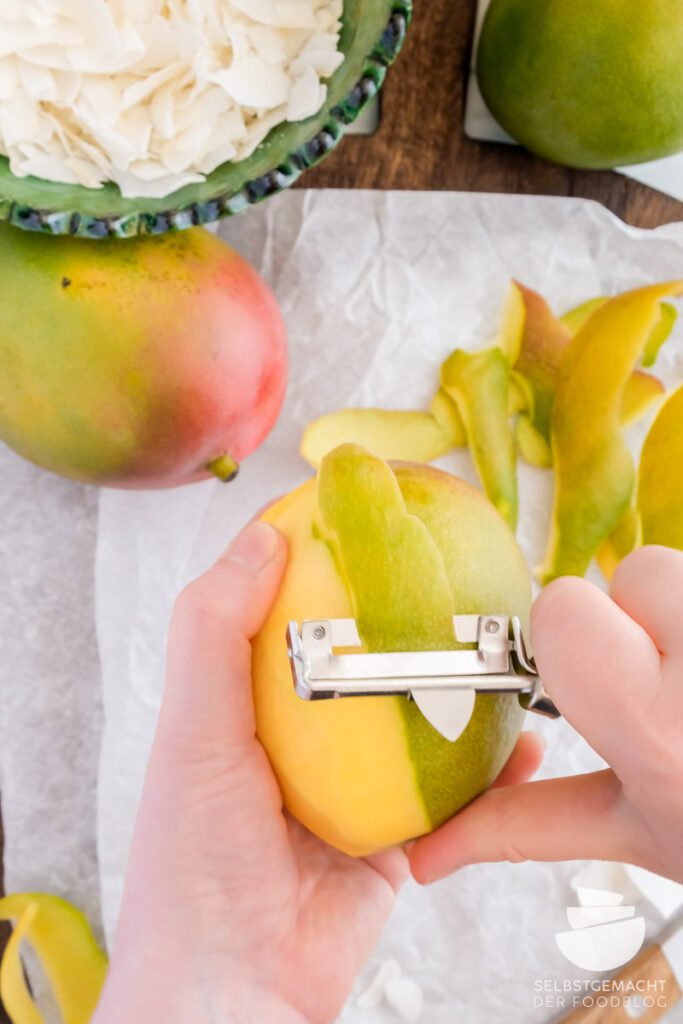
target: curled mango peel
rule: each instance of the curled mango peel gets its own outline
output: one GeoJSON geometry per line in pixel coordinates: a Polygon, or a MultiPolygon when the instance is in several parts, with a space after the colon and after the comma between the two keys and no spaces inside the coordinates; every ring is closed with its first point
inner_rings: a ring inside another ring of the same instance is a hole
{"type": "Polygon", "coordinates": [[[34,904],[28,904],[19,918],[5,949],[0,969],[0,996],[5,1010],[13,1024],[43,1024],[43,1019],[31,997],[26,981],[20,957],[20,947],[36,916],[37,908],[34,904]]]}
{"type": "Polygon", "coordinates": [[[551,534],[545,561],[538,574],[544,584],[563,574],[583,575],[597,552],[626,516],[634,494],[635,472],[632,458],[621,436],[621,415],[626,385],[661,317],[662,299],[683,293],[683,281],[675,281],[630,291],[604,303],[588,317],[570,343],[564,355],[552,413],[551,446],[556,478],[551,534]]]}
{"type": "Polygon", "coordinates": [[[315,468],[319,468],[325,455],[343,443],[360,443],[384,460],[400,460],[420,462],[431,462],[463,442],[463,430],[456,411],[445,406],[445,399],[441,398],[433,412],[387,410],[375,408],[344,409],[321,417],[309,424],[303,435],[300,450],[303,457],[315,468]]]}
{"type": "Polygon", "coordinates": [[[13,920],[17,922],[4,953],[0,969],[0,996],[13,1024],[43,1024],[43,1018],[28,992],[20,957],[20,947],[24,940],[31,944],[50,983],[64,1024],[88,1024],[96,1008],[105,978],[108,960],[97,944],[86,918],[79,910],[58,897],[39,893],[12,894],[0,900],[0,920],[13,920]]]}
{"type": "Polygon", "coordinates": [[[668,399],[661,408],[644,443],[640,461],[637,500],[643,544],[660,544],[683,550],[683,387],[679,387],[668,399]]]}
{"type": "MultiPolygon", "coordinates": [[[[609,300],[601,297],[587,301],[559,318],[554,315],[545,300],[536,292],[517,282],[512,282],[511,291],[517,291],[524,309],[523,325],[514,362],[514,374],[527,382],[529,397],[526,408],[521,411],[517,424],[517,439],[521,455],[529,464],[542,467],[551,465],[550,437],[552,412],[563,359],[572,338],[591,316],[609,300]]],[[[653,375],[637,368],[624,386],[620,418],[624,426],[640,419],[655,401],[660,400],[665,391],[663,384],[653,375]]],[[[643,362],[651,366],[659,349],[669,336],[676,321],[677,312],[671,304],[661,303],[659,316],[643,348],[643,362]]]]}
{"type": "Polygon", "coordinates": [[[634,503],[629,506],[624,516],[610,537],[606,539],[598,551],[596,557],[597,564],[606,579],[610,581],[620,561],[641,543],[641,533],[640,520],[637,508],[634,503]]]}
{"type": "Polygon", "coordinates": [[[464,425],[473,461],[488,497],[514,531],[517,522],[518,504],[515,439],[509,416],[511,375],[509,363],[501,348],[492,348],[472,353],[456,349],[442,366],[441,377],[442,388],[450,395],[457,406],[464,425]]]}

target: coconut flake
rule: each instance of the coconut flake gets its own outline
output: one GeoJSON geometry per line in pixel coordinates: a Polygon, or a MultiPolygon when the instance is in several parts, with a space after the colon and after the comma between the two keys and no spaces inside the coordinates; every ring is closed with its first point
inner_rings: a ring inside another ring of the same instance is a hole
{"type": "Polygon", "coordinates": [[[113,180],[127,197],[161,197],[198,181],[226,160],[240,161],[249,156],[277,124],[311,117],[325,104],[326,81],[344,61],[339,46],[343,0],[87,0],[0,0],[0,154],[8,156],[13,173],[92,188],[113,180]]]}

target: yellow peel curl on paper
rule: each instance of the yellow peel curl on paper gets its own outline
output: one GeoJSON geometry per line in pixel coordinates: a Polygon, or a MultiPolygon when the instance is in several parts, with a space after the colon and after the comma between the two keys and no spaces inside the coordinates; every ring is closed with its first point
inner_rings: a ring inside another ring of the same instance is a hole
{"type": "Polygon", "coordinates": [[[88,1024],[96,1008],[107,971],[107,958],[98,946],[85,916],[76,908],[58,897],[39,893],[12,894],[0,900],[0,920],[13,920],[17,922],[0,964],[0,996],[13,1024],[43,1024],[43,1019],[29,993],[20,958],[20,946],[25,940],[33,947],[52,989],[64,1024],[88,1024]]]}

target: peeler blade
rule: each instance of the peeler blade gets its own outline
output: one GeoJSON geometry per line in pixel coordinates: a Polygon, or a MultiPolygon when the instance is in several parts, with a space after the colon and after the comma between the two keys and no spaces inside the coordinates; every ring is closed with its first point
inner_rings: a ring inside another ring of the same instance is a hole
{"type": "Polygon", "coordinates": [[[533,660],[527,652],[519,619],[506,615],[468,615],[453,616],[454,647],[449,649],[375,653],[364,650],[355,619],[305,620],[299,630],[298,622],[289,622],[287,632],[287,645],[295,691],[304,700],[350,697],[402,695],[413,700],[427,721],[449,741],[454,742],[465,730],[473,712],[477,693],[508,694],[530,710],[556,717],[559,713],[544,690],[533,660]]]}
{"type": "Polygon", "coordinates": [[[475,706],[476,694],[473,689],[466,689],[449,691],[441,689],[419,689],[412,692],[413,700],[427,721],[445,738],[454,743],[462,734],[469,723],[475,706]]]}

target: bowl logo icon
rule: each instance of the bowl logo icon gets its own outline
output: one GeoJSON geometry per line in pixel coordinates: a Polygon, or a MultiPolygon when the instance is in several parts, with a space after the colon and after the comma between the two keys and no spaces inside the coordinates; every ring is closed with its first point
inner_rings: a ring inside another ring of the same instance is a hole
{"type": "Polygon", "coordinates": [[[640,951],[645,938],[646,925],[643,916],[635,917],[635,906],[621,906],[624,898],[622,894],[611,891],[578,887],[578,896],[581,906],[567,907],[567,917],[572,930],[556,933],[555,937],[558,947],[567,960],[579,968],[590,971],[604,972],[616,969],[629,961],[640,951]]]}

